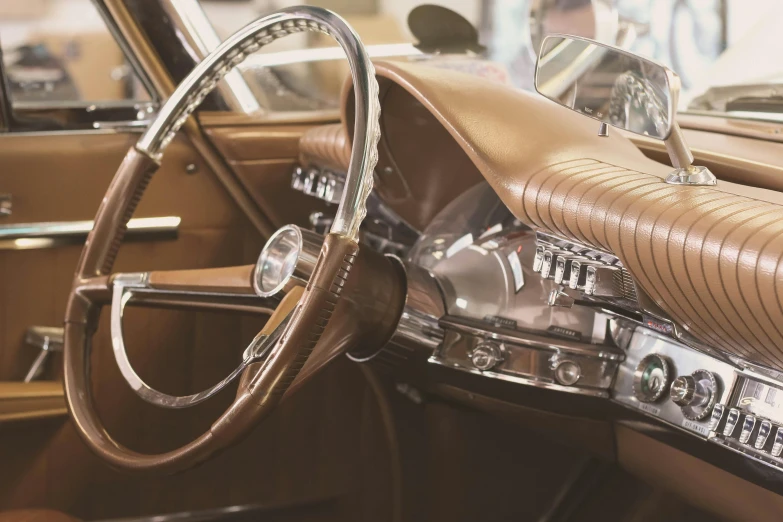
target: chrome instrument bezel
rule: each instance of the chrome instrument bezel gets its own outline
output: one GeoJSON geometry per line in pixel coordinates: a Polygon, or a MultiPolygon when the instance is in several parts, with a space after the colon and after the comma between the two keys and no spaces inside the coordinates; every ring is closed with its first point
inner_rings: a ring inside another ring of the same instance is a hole
{"type": "Polygon", "coordinates": [[[548,336],[544,334],[511,329],[468,318],[455,316],[444,316],[439,323],[445,334],[444,340],[429,359],[430,363],[491,378],[542,388],[596,397],[608,398],[616,369],[624,357],[621,351],[610,346],[596,345],[548,336]],[[477,369],[470,356],[476,348],[491,342],[499,347],[502,358],[491,369],[477,369]],[[562,382],[557,377],[557,369],[566,362],[578,366],[578,377],[570,384],[562,382]]]}
{"type": "Polygon", "coordinates": [[[670,364],[666,358],[656,353],[650,353],[642,359],[634,370],[633,381],[633,389],[634,395],[640,402],[654,403],[660,400],[668,391],[671,377],[669,368],[670,364]],[[654,360],[660,364],[663,374],[663,385],[651,396],[645,396],[642,386],[645,371],[649,362],[654,360]]]}

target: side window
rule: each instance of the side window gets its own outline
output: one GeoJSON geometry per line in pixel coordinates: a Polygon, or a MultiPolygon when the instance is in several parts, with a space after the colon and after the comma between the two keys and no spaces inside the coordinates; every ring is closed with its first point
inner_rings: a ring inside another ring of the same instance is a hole
{"type": "MultiPolygon", "coordinates": [[[[0,43],[6,80],[8,104],[17,123],[27,121],[31,117],[41,119],[41,114],[52,109],[80,111],[81,115],[70,121],[61,114],[57,116],[60,126],[70,129],[79,128],[77,122],[88,127],[96,128],[91,120],[101,119],[111,122],[123,119],[135,120],[139,114],[138,108],[145,109],[152,101],[150,94],[133,69],[94,4],[89,0],[0,0],[0,43]],[[92,117],[84,117],[87,112],[96,114],[92,117]]],[[[17,125],[15,130],[29,130],[21,126],[17,125]]]]}

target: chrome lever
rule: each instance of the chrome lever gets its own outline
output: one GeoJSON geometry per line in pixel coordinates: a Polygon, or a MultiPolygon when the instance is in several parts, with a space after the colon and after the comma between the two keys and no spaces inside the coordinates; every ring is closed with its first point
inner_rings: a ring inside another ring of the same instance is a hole
{"type": "Polygon", "coordinates": [[[0,194],[0,216],[10,216],[12,213],[12,195],[7,193],[3,194],[0,194]]]}
{"type": "Polygon", "coordinates": [[[28,371],[24,379],[25,384],[35,380],[42,373],[45,362],[51,352],[59,352],[63,350],[63,346],[64,328],[54,327],[33,326],[28,329],[25,338],[25,343],[41,350],[28,371]]]}

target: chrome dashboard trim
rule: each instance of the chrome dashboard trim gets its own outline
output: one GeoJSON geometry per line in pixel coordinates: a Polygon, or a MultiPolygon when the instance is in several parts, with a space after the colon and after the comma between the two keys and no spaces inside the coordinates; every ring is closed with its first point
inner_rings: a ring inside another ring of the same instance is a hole
{"type": "Polygon", "coordinates": [[[529,332],[500,327],[478,320],[447,315],[438,322],[445,332],[444,341],[429,359],[430,363],[485,377],[541,388],[597,397],[608,398],[618,366],[625,356],[620,350],[609,346],[591,345],[529,332]],[[497,357],[495,362],[481,369],[474,358],[474,350],[490,345],[503,357],[497,357]],[[560,368],[568,364],[577,375],[565,383],[560,368]]]}
{"type": "Polygon", "coordinates": [[[631,335],[626,347],[626,358],[619,368],[613,388],[612,398],[617,403],[702,438],[707,439],[710,433],[709,416],[702,420],[691,419],[684,415],[682,409],[668,398],[668,387],[670,383],[666,384],[667,389],[659,400],[654,402],[642,402],[636,396],[634,382],[638,367],[642,360],[651,354],[655,354],[665,359],[669,365],[668,372],[671,379],[701,370],[707,370],[718,376],[719,394],[715,399],[716,404],[726,404],[731,394],[736,378],[736,367],[705,353],[694,349],[681,343],[670,337],[640,326],[628,324],[617,328],[626,330],[631,335]]]}
{"type": "MultiPolygon", "coordinates": [[[[78,244],[85,241],[95,222],[87,219],[86,221],[73,221],[24,223],[0,225],[0,250],[21,250],[49,248],[72,244],[78,244]]],[[[181,217],[171,216],[164,217],[138,218],[129,220],[126,239],[161,239],[176,239],[181,221],[181,217]]]]}
{"type": "Polygon", "coordinates": [[[564,353],[615,361],[621,361],[625,358],[622,352],[605,347],[570,341],[542,335],[535,333],[509,329],[473,319],[454,316],[447,316],[439,320],[441,327],[450,329],[503,342],[508,342],[533,348],[547,350],[559,353],[564,353]]]}
{"type": "Polygon", "coordinates": [[[483,371],[476,369],[468,368],[434,357],[429,358],[429,363],[464,372],[475,375],[478,375],[503,381],[521,384],[538,388],[558,391],[601,398],[609,398],[609,392],[605,390],[592,389],[582,388],[574,386],[566,386],[533,378],[529,378],[490,371],[483,371]]]}

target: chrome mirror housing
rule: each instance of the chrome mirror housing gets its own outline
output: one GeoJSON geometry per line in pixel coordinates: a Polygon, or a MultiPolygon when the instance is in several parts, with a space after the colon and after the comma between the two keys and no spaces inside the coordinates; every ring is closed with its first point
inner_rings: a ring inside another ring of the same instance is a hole
{"type": "Polygon", "coordinates": [[[600,134],[606,135],[608,125],[641,135],[663,140],[675,169],[665,180],[668,184],[716,185],[717,179],[707,168],[694,166],[692,154],[675,119],[680,89],[679,76],[666,66],[620,49],[588,39],[566,35],[550,35],[543,41],[536,65],[535,86],[538,92],[552,101],[601,123],[600,134]]]}

